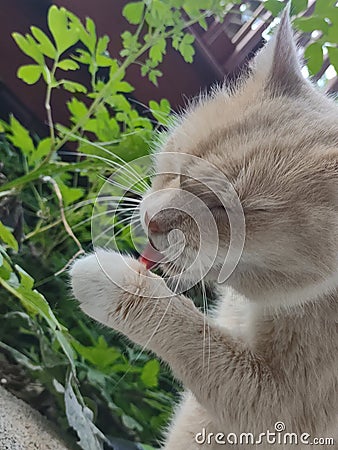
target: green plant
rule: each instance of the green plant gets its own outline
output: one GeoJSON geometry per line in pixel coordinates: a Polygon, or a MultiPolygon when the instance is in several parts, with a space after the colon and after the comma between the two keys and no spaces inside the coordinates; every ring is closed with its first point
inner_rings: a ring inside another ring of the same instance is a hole
{"type": "MultiPolygon", "coordinates": [[[[310,33],[316,32],[307,46],[304,54],[310,74],[314,75],[320,70],[323,64],[325,55],[327,54],[331,63],[338,73],[338,9],[334,0],[317,0],[314,9],[311,15],[296,17],[293,23],[296,28],[301,32],[310,33]]],[[[278,0],[266,0],[264,4],[265,8],[270,10],[276,17],[286,5],[278,0]]],[[[299,14],[307,8],[308,4],[308,0],[292,0],[291,7],[292,14],[299,14]]]]}
{"type": "MultiPolygon", "coordinates": [[[[121,36],[123,46],[120,59],[111,58],[107,51],[109,36],[97,36],[94,22],[88,18],[83,24],[71,11],[53,6],[49,9],[48,22],[51,38],[35,26],[24,36],[14,32],[13,37],[22,51],[32,59],[32,63],[19,68],[17,76],[27,84],[33,84],[42,78],[46,86],[45,105],[50,135],[42,139],[25,129],[13,115],[7,123],[1,122],[2,181],[0,189],[0,284],[3,288],[0,294],[0,349],[28,370],[29,377],[37,382],[53,407],[45,411],[65,429],[72,428],[76,431],[80,447],[87,450],[100,449],[108,434],[154,445],[171,412],[175,388],[169,375],[157,360],[131,347],[117,335],[96,325],[83,316],[70,298],[67,288],[65,271],[71,262],[87,248],[91,247],[90,220],[93,204],[106,178],[121,166],[121,161],[127,162],[149,153],[149,145],[154,133],[152,121],[138,113],[126,96],[134,89],[124,78],[130,64],[139,64],[143,75],[156,84],[161,74],[159,67],[170,43],[190,63],[194,57],[193,36],[185,31],[188,26],[197,22],[206,27],[205,17],[213,13],[222,15],[226,1],[204,0],[197,5],[191,0],[132,2],[126,5],[122,12],[136,32],[126,31],[121,36]],[[53,91],[63,89],[73,94],[67,104],[71,126],[53,123],[53,91]],[[86,86],[68,79],[66,73],[87,67],[91,82],[86,86]],[[63,161],[64,147],[68,142],[75,143],[76,150],[72,164],[63,161]],[[23,238],[11,219],[23,214],[23,238]]],[[[150,101],[149,108],[157,122],[166,123],[170,111],[170,104],[164,99],[159,103],[150,101]]],[[[119,245],[128,251],[134,251],[127,226],[117,224],[121,231],[119,245]]]]}

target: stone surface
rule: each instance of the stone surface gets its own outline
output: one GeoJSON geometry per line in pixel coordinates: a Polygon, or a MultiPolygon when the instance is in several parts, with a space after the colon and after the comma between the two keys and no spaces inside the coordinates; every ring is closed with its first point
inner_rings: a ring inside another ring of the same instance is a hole
{"type": "Polygon", "coordinates": [[[0,386],[0,450],[70,450],[58,435],[51,424],[42,416],[28,405],[15,397],[0,386]]]}

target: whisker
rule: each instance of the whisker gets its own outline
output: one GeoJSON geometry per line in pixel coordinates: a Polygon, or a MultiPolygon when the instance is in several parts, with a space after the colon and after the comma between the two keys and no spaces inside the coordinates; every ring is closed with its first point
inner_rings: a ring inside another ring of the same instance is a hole
{"type": "Polygon", "coordinates": [[[118,172],[117,170],[119,176],[123,175],[123,176],[128,178],[129,182],[133,186],[136,184],[140,184],[146,191],[149,187],[148,182],[144,181],[144,177],[142,178],[140,174],[138,174],[135,170],[134,174],[130,169],[130,165],[127,164],[127,163],[123,166],[120,164],[116,162],[112,161],[112,165],[118,168],[118,172]]]}
{"type": "Polygon", "coordinates": [[[140,222],[140,218],[138,216],[136,217],[132,220],[130,220],[131,218],[131,216],[129,216],[122,219],[117,222],[116,222],[115,226],[118,227],[122,224],[129,221],[130,222],[122,228],[125,228],[127,226],[132,225],[132,224],[140,222]]]}
{"type": "MultiPolygon", "coordinates": [[[[101,140],[100,145],[107,145],[120,144],[123,139],[117,139],[115,140],[103,142],[101,140]]],[[[124,132],[123,135],[124,137],[128,136],[127,137],[139,134],[143,131],[141,130],[134,130],[134,131],[127,133],[124,132]]]]}
{"type": "Polygon", "coordinates": [[[207,372],[209,375],[210,365],[211,350],[210,331],[210,327],[208,317],[208,309],[206,292],[204,278],[203,280],[202,274],[202,270],[201,261],[200,264],[200,271],[201,281],[200,279],[202,295],[203,307],[204,316],[203,321],[204,319],[203,344],[203,366],[204,368],[205,360],[205,355],[206,333],[206,327],[208,327],[208,339],[209,343],[208,348],[208,363],[207,368],[208,366],[208,372],[207,372]]]}
{"type": "MultiPolygon", "coordinates": [[[[106,233],[107,233],[115,227],[126,221],[130,221],[130,217],[128,217],[124,219],[117,223],[115,223],[107,228],[108,229],[103,230],[99,235],[95,236],[95,239],[99,239],[100,238],[106,233]]],[[[123,228],[113,235],[105,245],[108,245],[112,239],[119,235],[126,227],[132,224],[140,222],[140,218],[136,220],[131,222],[124,226],[123,228]]],[[[141,224],[142,223],[138,224],[141,225],[141,224]]]]}
{"type": "MultiPolygon", "coordinates": [[[[129,219],[134,215],[131,213],[135,211],[135,208],[126,208],[124,209],[116,209],[109,211],[104,211],[96,213],[90,217],[92,218],[90,219],[95,219],[102,216],[106,216],[111,219],[117,218],[124,213],[128,213],[127,216],[129,219]]],[[[120,222],[116,222],[117,225],[120,222]]]]}
{"type": "Polygon", "coordinates": [[[137,191],[133,189],[130,187],[124,186],[119,183],[116,181],[99,174],[99,177],[110,184],[121,189],[126,192],[131,192],[137,195],[141,195],[142,193],[141,191],[137,191]]]}
{"type": "MultiPolygon", "coordinates": [[[[162,116],[163,118],[167,118],[168,115],[167,114],[162,112],[162,111],[155,110],[149,106],[135,99],[131,99],[131,102],[139,105],[145,108],[145,112],[151,112],[151,113],[155,112],[157,116],[162,116]]],[[[158,121],[149,119],[150,120],[155,123],[158,124],[158,121]]],[[[170,112],[169,114],[171,114],[171,109],[170,112]]]]}
{"type": "MultiPolygon", "coordinates": [[[[87,218],[77,223],[72,226],[73,229],[77,229],[78,228],[86,223],[87,223],[94,219],[104,215],[107,213],[105,212],[100,212],[102,213],[98,213],[93,216],[87,218]]],[[[127,217],[130,218],[131,216],[127,217]]]]}
{"type": "Polygon", "coordinates": [[[175,266],[175,264],[176,263],[172,262],[170,263],[169,263],[167,268],[163,271],[163,278],[166,278],[171,271],[172,271],[175,266]]]}
{"type": "MultiPolygon", "coordinates": [[[[82,152],[66,152],[59,152],[59,154],[70,155],[90,157],[96,159],[103,161],[109,166],[115,169],[115,171],[117,167],[119,169],[117,170],[126,172],[124,175],[128,174],[132,177],[128,177],[133,186],[137,183],[141,183],[143,187],[147,190],[149,186],[140,176],[135,170],[134,173],[129,170],[130,166],[125,161],[125,165],[120,164],[112,160],[99,155],[89,154],[82,152]],[[130,178],[135,177],[137,178],[130,178]]],[[[126,186],[124,189],[128,187],[126,186]]]]}
{"type": "MultiPolygon", "coordinates": [[[[136,186],[140,180],[133,182],[135,183],[129,184],[122,184],[118,181],[113,178],[111,177],[113,176],[107,177],[102,176],[104,175],[99,175],[106,181],[121,188],[122,190],[127,191],[131,191],[140,196],[145,192],[141,189],[137,191],[135,189],[138,186],[136,186]],[[134,189],[132,189],[133,186],[134,189]]],[[[143,187],[142,183],[140,187],[143,188],[144,186],[143,187]]],[[[149,185],[146,185],[148,190],[149,186],[149,185]]],[[[122,181],[124,180],[119,180],[122,181]]]]}
{"type": "Polygon", "coordinates": [[[118,204],[121,205],[125,204],[129,206],[128,204],[129,202],[137,204],[136,208],[141,202],[142,201],[139,199],[135,199],[131,197],[123,197],[124,201],[120,201],[122,197],[116,196],[101,196],[103,197],[98,196],[98,197],[91,198],[83,201],[72,204],[65,208],[65,211],[73,209],[78,209],[84,206],[85,206],[96,203],[97,202],[108,200],[119,200],[118,204]]]}
{"type": "Polygon", "coordinates": [[[134,230],[139,228],[143,225],[138,221],[134,221],[129,224],[126,225],[121,229],[112,235],[109,239],[105,244],[105,246],[108,246],[113,239],[114,239],[122,233],[129,225],[133,225],[134,230]]]}
{"type": "Polygon", "coordinates": [[[113,213],[117,216],[120,215],[124,215],[126,214],[122,214],[127,212],[129,217],[132,217],[131,211],[132,212],[138,211],[138,209],[134,207],[127,208],[123,207],[120,208],[115,208],[114,210],[108,211],[107,210],[107,214],[113,213]]]}
{"type": "MultiPolygon", "coordinates": [[[[99,144],[94,142],[89,141],[89,140],[79,136],[76,136],[77,140],[79,140],[95,147],[105,152],[116,159],[122,163],[122,166],[120,163],[119,167],[124,169],[124,170],[129,171],[129,173],[134,175],[138,181],[139,175],[125,160],[118,155],[99,144]],[[128,169],[126,169],[127,165],[128,169]]],[[[116,162],[112,161],[110,162],[117,164],[116,162]]]]}

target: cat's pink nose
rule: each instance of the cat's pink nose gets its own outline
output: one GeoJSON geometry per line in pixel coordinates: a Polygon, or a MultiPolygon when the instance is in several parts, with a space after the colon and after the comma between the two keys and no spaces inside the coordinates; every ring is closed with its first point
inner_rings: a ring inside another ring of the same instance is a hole
{"type": "Polygon", "coordinates": [[[145,224],[149,231],[153,233],[160,233],[161,231],[161,229],[158,222],[155,218],[150,219],[148,214],[146,211],[144,219],[145,220],[145,224]]]}

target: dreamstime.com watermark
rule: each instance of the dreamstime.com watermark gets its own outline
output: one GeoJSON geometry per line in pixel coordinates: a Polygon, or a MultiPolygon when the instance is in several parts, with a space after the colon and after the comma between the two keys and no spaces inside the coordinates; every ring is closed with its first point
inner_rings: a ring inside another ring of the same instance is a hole
{"type": "Polygon", "coordinates": [[[219,432],[215,433],[209,432],[204,428],[200,432],[195,435],[195,443],[202,445],[261,445],[265,444],[276,445],[310,445],[314,446],[318,445],[333,446],[335,445],[335,439],[331,437],[313,437],[308,433],[303,433],[299,434],[292,432],[287,432],[284,422],[279,421],[274,424],[274,431],[268,430],[265,431],[256,435],[250,432],[244,432],[239,434],[235,433],[225,433],[219,432]]]}

